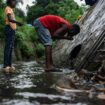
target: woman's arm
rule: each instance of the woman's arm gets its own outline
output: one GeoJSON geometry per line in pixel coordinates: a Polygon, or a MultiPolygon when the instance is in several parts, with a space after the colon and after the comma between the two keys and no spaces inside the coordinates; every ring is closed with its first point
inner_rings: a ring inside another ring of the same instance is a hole
{"type": "Polygon", "coordinates": [[[24,25],[23,24],[17,21],[12,18],[11,14],[7,14],[7,15],[9,22],[14,23],[15,23],[20,26],[24,25]]]}

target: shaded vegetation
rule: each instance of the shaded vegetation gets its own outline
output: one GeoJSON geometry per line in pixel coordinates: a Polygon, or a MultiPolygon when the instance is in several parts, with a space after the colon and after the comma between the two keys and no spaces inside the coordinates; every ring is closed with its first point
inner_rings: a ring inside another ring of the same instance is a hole
{"type": "Polygon", "coordinates": [[[34,6],[28,8],[27,21],[29,23],[31,23],[37,18],[44,15],[51,14],[58,15],[66,19],[72,23],[75,22],[75,21],[78,16],[78,15],[82,15],[83,11],[83,8],[78,6],[77,3],[76,3],[72,0],[36,0],[37,2],[37,4],[33,5],[34,6]]]}
{"type": "MultiPolygon", "coordinates": [[[[14,50],[16,58],[16,60],[22,60],[26,59],[30,60],[35,59],[35,57],[41,58],[44,54],[44,48],[42,44],[40,43],[37,35],[33,27],[32,27],[28,24],[32,24],[35,19],[41,16],[48,14],[52,14],[61,16],[66,19],[70,21],[71,23],[75,22],[76,19],[79,14],[80,16],[83,12],[83,9],[76,4],[73,0],[36,0],[36,4],[35,2],[34,5],[30,7],[28,7],[28,12],[26,17],[21,9],[17,8],[15,10],[16,19],[26,24],[22,27],[18,27],[16,33],[16,37],[14,50]]],[[[4,40],[5,37],[4,32],[5,22],[4,9],[6,5],[7,4],[3,3],[3,0],[0,0],[0,40],[4,40]]],[[[22,0],[19,0],[19,2],[23,3],[22,0]]],[[[54,43],[54,47],[56,44],[56,40],[54,43]]],[[[3,53],[2,51],[1,53],[3,53]]]]}

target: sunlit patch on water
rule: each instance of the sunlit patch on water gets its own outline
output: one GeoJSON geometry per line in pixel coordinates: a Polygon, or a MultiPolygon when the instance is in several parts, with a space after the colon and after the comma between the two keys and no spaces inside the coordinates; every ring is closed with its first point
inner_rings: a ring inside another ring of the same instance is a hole
{"type": "MultiPolygon", "coordinates": [[[[100,100],[98,100],[95,96],[94,98],[95,94],[96,93],[88,94],[84,92],[80,93],[70,92],[61,92],[55,89],[53,86],[57,81],[65,75],[69,74],[71,70],[62,68],[63,73],[45,73],[42,67],[41,67],[35,62],[21,62],[16,64],[15,65],[17,69],[16,73],[14,75],[8,76],[4,75],[1,71],[0,80],[0,105],[104,105],[102,101],[100,104],[100,100]]],[[[80,83],[83,85],[88,85],[85,83],[80,83]]],[[[97,85],[98,87],[100,86],[98,85],[97,85]]]]}

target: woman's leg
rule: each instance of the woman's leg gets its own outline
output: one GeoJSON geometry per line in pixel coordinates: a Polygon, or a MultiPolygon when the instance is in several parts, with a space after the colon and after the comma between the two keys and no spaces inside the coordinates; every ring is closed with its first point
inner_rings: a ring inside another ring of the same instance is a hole
{"type": "Polygon", "coordinates": [[[12,55],[14,44],[15,36],[15,32],[13,32],[12,36],[11,40],[12,38],[10,47],[10,51],[9,55],[10,53],[9,58],[9,63],[8,61],[10,68],[12,65],[12,55]]]}
{"type": "Polygon", "coordinates": [[[6,37],[5,42],[4,55],[4,68],[8,66],[11,66],[12,50],[13,44],[14,38],[13,40],[15,33],[14,35],[15,32],[11,29],[10,29],[9,25],[8,27],[6,27],[5,31],[6,37]]]}

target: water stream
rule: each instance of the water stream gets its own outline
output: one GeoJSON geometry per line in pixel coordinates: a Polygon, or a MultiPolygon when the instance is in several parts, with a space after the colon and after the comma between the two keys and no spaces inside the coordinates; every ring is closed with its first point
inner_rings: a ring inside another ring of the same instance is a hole
{"type": "Polygon", "coordinates": [[[67,69],[63,70],[67,72],[57,73],[45,73],[42,67],[38,66],[37,63],[33,62],[20,62],[16,64],[15,65],[17,69],[16,73],[12,75],[4,75],[1,71],[0,74],[0,105],[104,105],[105,102],[100,100],[95,97],[93,97],[90,95],[86,93],[77,93],[61,92],[55,89],[53,86],[62,76],[68,74],[67,71],[68,71],[67,69]]]}

